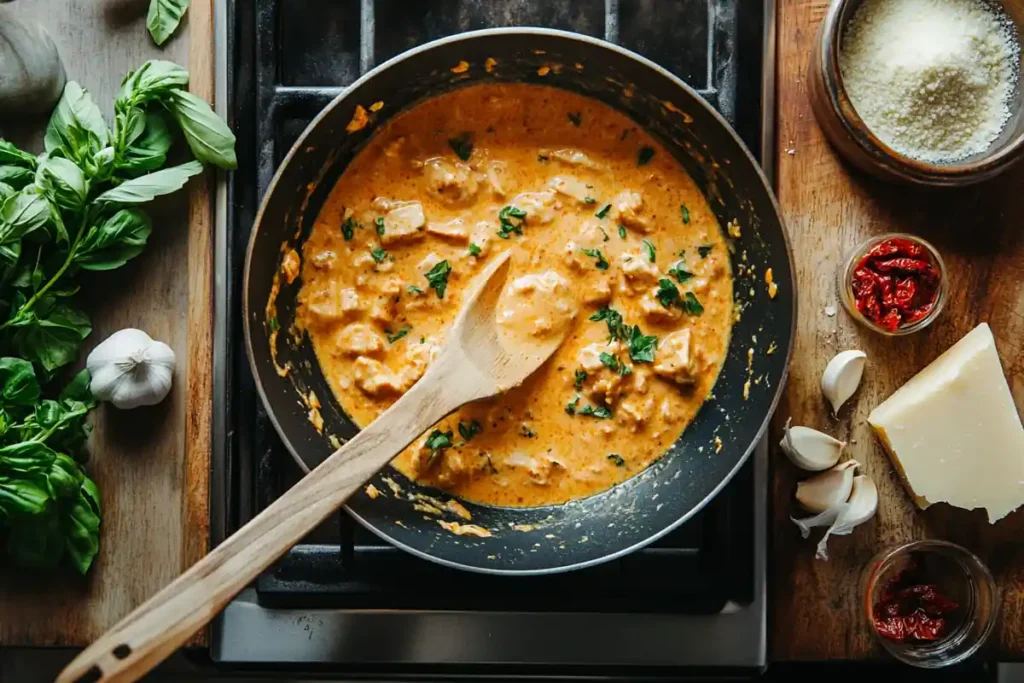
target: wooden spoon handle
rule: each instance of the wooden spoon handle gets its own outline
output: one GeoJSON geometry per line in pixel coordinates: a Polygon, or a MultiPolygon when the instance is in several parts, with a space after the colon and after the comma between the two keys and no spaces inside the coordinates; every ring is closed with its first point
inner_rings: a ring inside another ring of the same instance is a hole
{"type": "Polygon", "coordinates": [[[263,511],[160,592],[146,601],[80,654],[59,675],[56,683],[72,683],[89,674],[85,680],[100,682],[127,682],[137,680],[182,645],[191,635],[209,622],[235,595],[344,503],[346,499],[431,425],[472,398],[472,391],[460,390],[458,383],[446,382],[447,369],[458,365],[439,358],[426,375],[388,410],[263,511]]]}

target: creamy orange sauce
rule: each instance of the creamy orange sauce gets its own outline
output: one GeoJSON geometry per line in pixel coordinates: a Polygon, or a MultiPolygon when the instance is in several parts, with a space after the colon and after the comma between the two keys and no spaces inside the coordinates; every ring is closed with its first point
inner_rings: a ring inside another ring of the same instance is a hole
{"type": "Polygon", "coordinates": [[[552,358],[519,388],[459,410],[397,457],[393,464],[406,475],[469,500],[492,505],[527,506],[554,504],[600,492],[638,473],[660,457],[691,421],[714,385],[727,349],[733,313],[732,278],[723,231],[693,181],[665,149],[629,119],[601,102],[542,86],[498,84],[468,87],[425,102],[385,124],[351,163],[332,190],[302,251],[298,325],[309,333],[325,375],[343,409],[359,425],[367,425],[417,381],[436,354],[460,306],[463,289],[495,254],[512,251],[511,271],[499,304],[498,323],[519,339],[569,332],[552,358]]]}

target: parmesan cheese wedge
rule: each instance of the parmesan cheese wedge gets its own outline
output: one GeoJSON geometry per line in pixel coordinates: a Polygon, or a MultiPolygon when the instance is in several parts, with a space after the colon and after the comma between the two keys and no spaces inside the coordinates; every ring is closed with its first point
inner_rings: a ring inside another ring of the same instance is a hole
{"type": "Polygon", "coordinates": [[[1002,370],[991,329],[983,322],[872,411],[868,419],[921,510],[940,502],[967,509],[986,508],[990,523],[995,523],[1024,503],[1024,429],[1002,370]]]}

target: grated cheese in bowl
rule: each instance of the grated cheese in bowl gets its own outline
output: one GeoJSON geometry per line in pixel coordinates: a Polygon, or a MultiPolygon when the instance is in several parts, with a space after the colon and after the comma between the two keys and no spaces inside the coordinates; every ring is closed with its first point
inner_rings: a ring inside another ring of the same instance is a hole
{"type": "Polygon", "coordinates": [[[1010,104],[1018,79],[1020,51],[1013,25],[1000,9],[986,0],[865,0],[853,15],[842,37],[839,59],[841,75],[852,104],[865,124],[880,140],[900,154],[928,163],[951,163],[984,151],[998,138],[1011,115],[1010,104]]]}

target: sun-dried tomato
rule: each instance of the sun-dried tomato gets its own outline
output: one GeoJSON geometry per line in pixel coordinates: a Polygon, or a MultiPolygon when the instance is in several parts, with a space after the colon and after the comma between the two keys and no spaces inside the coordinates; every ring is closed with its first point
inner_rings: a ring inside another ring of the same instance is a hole
{"type": "Polygon", "coordinates": [[[879,600],[874,606],[874,625],[878,633],[884,637],[902,642],[907,640],[926,641],[934,641],[942,637],[947,629],[947,617],[957,611],[958,604],[943,595],[935,584],[920,584],[898,587],[905,577],[897,575],[885,587],[879,600]]]}
{"type": "Polygon", "coordinates": [[[885,329],[896,331],[899,327],[919,320],[927,315],[933,308],[937,299],[941,275],[937,267],[931,260],[925,248],[905,238],[891,238],[878,243],[862,256],[854,268],[850,286],[857,309],[866,317],[885,329]]]}

